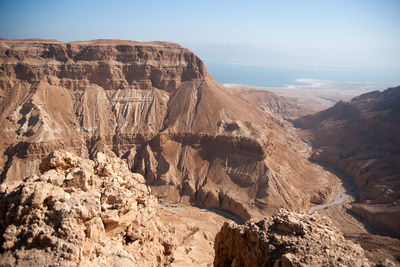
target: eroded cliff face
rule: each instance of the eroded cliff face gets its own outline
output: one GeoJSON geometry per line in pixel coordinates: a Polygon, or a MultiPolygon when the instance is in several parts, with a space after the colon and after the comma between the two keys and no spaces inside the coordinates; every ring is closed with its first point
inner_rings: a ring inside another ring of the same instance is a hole
{"type": "Polygon", "coordinates": [[[302,158],[297,151],[305,149],[303,144],[253,105],[244,101],[227,89],[217,84],[207,72],[203,63],[192,52],[175,44],[160,42],[143,43],[115,40],[101,40],[69,43],[41,40],[13,41],[2,40],[0,44],[0,117],[2,158],[0,160],[2,184],[10,188],[18,186],[22,178],[37,173],[40,160],[55,149],[66,149],[85,158],[93,158],[97,152],[120,157],[126,160],[130,169],[143,174],[156,193],[166,201],[190,202],[206,207],[223,209],[246,219],[259,214],[272,212],[283,206],[295,210],[305,210],[310,202],[323,202],[335,182],[329,177],[320,175],[319,170],[302,158]]]}
{"type": "Polygon", "coordinates": [[[371,266],[368,260],[365,256],[364,250],[357,244],[345,239],[339,230],[333,226],[331,221],[325,217],[314,215],[304,215],[282,210],[275,215],[261,220],[250,220],[244,225],[237,225],[231,222],[223,225],[220,232],[217,234],[214,245],[215,251],[214,266],[280,266],[284,267],[299,266],[371,266]]]}
{"type": "Polygon", "coordinates": [[[400,235],[400,164],[400,87],[388,89],[382,92],[373,92],[362,95],[353,99],[349,102],[340,102],[331,108],[311,116],[307,116],[296,121],[301,128],[307,131],[314,148],[314,152],[312,156],[315,160],[330,163],[342,169],[354,179],[359,191],[358,203],[352,206],[351,210],[380,228],[393,234],[400,235]]]}
{"type": "Polygon", "coordinates": [[[205,80],[208,75],[202,62],[191,52],[174,44],[164,43],[141,43],[117,41],[103,41],[68,43],[22,42],[3,41],[0,49],[1,67],[1,77],[2,115],[4,115],[4,142],[13,142],[22,140],[31,142],[50,141],[81,132],[92,135],[109,135],[114,133],[151,135],[157,133],[162,127],[169,96],[168,92],[174,91],[181,87],[193,86],[198,87],[192,80],[205,80]],[[19,107],[16,111],[15,106],[19,107]]]}
{"type": "Polygon", "coordinates": [[[130,172],[125,162],[118,158],[108,158],[102,153],[97,153],[94,161],[82,159],[66,151],[54,151],[40,165],[41,173],[30,177],[12,191],[2,186],[1,190],[0,205],[1,214],[0,219],[0,266],[7,266],[119,266],[167,266],[172,262],[175,243],[173,229],[161,222],[157,214],[158,201],[150,192],[142,175],[130,172]]]}

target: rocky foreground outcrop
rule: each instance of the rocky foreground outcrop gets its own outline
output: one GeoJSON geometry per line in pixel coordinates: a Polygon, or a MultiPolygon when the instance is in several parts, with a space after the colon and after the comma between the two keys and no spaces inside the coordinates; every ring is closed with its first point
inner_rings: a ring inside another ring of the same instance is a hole
{"type": "Polygon", "coordinates": [[[224,224],[221,230],[217,235],[214,243],[215,253],[214,266],[280,266],[284,267],[299,266],[370,266],[368,259],[365,257],[364,250],[357,244],[345,239],[338,229],[333,226],[330,220],[325,217],[314,215],[304,215],[291,212],[284,210],[280,210],[278,214],[262,220],[250,220],[244,225],[237,225],[231,222],[224,224]]]}
{"type": "Polygon", "coordinates": [[[303,143],[276,123],[264,112],[252,104],[248,103],[214,81],[202,62],[194,53],[176,44],[164,42],[150,42],[144,43],[116,40],[98,40],[83,42],[60,42],[52,40],[3,40],[0,44],[0,182],[10,188],[18,186],[23,179],[37,173],[41,160],[54,150],[63,149],[85,158],[93,158],[98,151],[110,156],[117,156],[126,160],[131,171],[143,174],[153,192],[165,201],[195,204],[204,207],[221,209],[231,212],[245,220],[261,213],[274,213],[280,206],[299,211],[305,210],[312,203],[324,202],[337,181],[331,177],[321,175],[320,170],[297,153],[305,149],[303,143]]]}
{"type": "Polygon", "coordinates": [[[1,244],[0,266],[148,266],[158,266],[167,265],[171,262],[174,245],[171,229],[163,225],[156,215],[158,200],[151,195],[142,175],[130,172],[125,162],[118,158],[107,158],[103,153],[98,153],[95,161],[81,159],[65,151],[57,151],[50,154],[41,164],[40,168],[42,173],[38,176],[29,177],[18,187],[10,191],[2,185],[0,204],[0,236],[1,244]]]}
{"type": "Polygon", "coordinates": [[[331,108],[320,112],[314,115],[307,116],[297,120],[296,124],[307,133],[313,146],[313,159],[335,165],[344,171],[354,179],[359,191],[358,203],[352,206],[352,211],[387,232],[400,236],[400,108],[400,87],[394,87],[381,92],[375,91],[361,95],[348,102],[341,101],[331,108]]]}

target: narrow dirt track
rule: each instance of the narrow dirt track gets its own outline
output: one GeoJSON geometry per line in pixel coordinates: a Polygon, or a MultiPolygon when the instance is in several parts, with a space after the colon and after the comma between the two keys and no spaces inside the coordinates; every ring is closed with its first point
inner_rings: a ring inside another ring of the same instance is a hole
{"type": "Polygon", "coordinates": [[[370,260],[377,264],[381,264],[384,266],[400,266],[400,241],[399,239],[383,235],[383,233],[376,229],[370,224],[364,221],[351,213],[349,209],[353,203],[357,202],[358,191],[352,179],[341,170],[329,164],[314,162],[312,162],[323,167],[325,171],[332,173],[341,180],[342,184],[337,192],[336,196],[332,198],[332,200],[324,204],[312,206],[307,212],[307,214],[312,214],[316,212],[322,215],[329,217],[333,222],[343,233],[345,237],[358,243],[365,249],[370,260]]]}
{"type": "Polygon", "coordinates": [[[326,209],[332,207],[337,206],[342,209],[346,203],[347,204],[354,202],[358,194],[356,186],[353,182],[351,178],[340,170],[329,164],[312,162],[315,164],[317,164],[323,167],[324,171],[329,172],[333,175],[337,177],[342,183],[335,197],[330,201],[324,204],[316,205],[309,208],[306,214],[312,214],[317,211],[326,209]]]}

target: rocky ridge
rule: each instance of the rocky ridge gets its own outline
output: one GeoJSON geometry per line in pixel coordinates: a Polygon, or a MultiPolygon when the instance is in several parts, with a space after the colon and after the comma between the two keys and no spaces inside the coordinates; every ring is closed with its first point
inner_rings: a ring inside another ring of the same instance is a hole
{"type": "Polygon", "coordinates": [[[9,188],[17,187],[22,179],[38,172],[39,163],[50,152],[59,149],[65,149],[85,158],[93,158],[97,152],[125,159],[132,171],[143,174],[151,188],[163,201],[189,203],[205,207],[222,209],[235,214],[245,220],[263,213],[274,213],[280,206],[299,211],[307,209],[311,202],[320,203],[325,201],[337,181],[331,177],[320,176],[320,170],[297,153],[304,149],[304,144],[263,112],[215,82],[199,58],[187,49],[175,44],[160,42],[141,43],[117,40],[99,40],[67,43],[48,40],[0,40],[0,149],[2,156],[0,160],[1,183],[9,188]]]}
{"type": "Polygon", "coordinates": [[[214,245],[215,253],[214,266],[280,266],[284,267],[295,266],[370,266],[368,259],[365,257],[364,250],[357,244],[345,239],[338,229],[332,225],[331,221],[325,217],[314,215],[307,215],[294,213],[284,210],[280,210],[276,215],[260,220],[250,220],[244,225],[238,225],[232,222],[226,223],[222,226],[221,230],[216,236],[214,245]]]}
{"type": "Polygon", "coordinates": [[[310,103],[305,102],[298,99],[292,99],[284,97],[279,96],[272,92],[265,89],[248,88],[240,87],[238,88],[231,88],[231,91],[236,95],[243,99],[247,102],[257,105],[261,110],[268,114],[273,118],[277,119],[292,120],[314,113],[321,110],[319,108],[315,107],[310,103]]]}
{"type": "Polygon", "coordinates": [[[359,192],[357,203],[350,208],[353,212],[389,233],[400,236],[400,164],[400,110],[398,104],[400,100],[400,87],[386,89],[382,92],[377,91],[364,94],[353,99],[349,102],[340,102],[331,108],[320,112],[314,115],[307,116],[297,120],[296,123],[311,142],[313,149],[312,158],[317,161],[326,162],[338,167],[354,179],[359,192]]]}
{"type": "Polygon", "coordinates": [[[162,223],[157,215],[158,201],[150,192],[142,175],[130,172],[125,162],[118,158],[109,158],[99,152],[94,161],[79,158],[66,151],[57,151],[50,154],[40,165],[41,175],[27,178],[21,185],[9,191],[3,186],[0,201],[1,216],[0,221],[1,254],[0,266],[77,266],[156,266],[169,265],[173,258],[173,251],[175,246],[172,229],[162,223]]]}
{"type": "Polygon", "coordinates": [[[145,184],[145,179],[139,174],[130,172],[125,162],[118,158],[110,158],[100,152],[96,154],[94,161],[78,157],[66,151],[59,150],[49,154],[40,165],[41,175],[28,177],[20,186],[10,190],[2,185],[0,195],[0,233],[1,243],[0,266],[7,266],[118,266],[180,266],[208,264],[214,255],[207,249],[213,245],[214,238],[209,231],[215,231],[207,225],[210,221],[221,225],[226,222],[215,238],[214,246],[215,250],[214,266],[271,266],[275,263],[279,263],[283,266],[295,266],[299,264],[320,265],[369,266],[360,246],[345,240],[339,231],[331,225],[329,220],[317,215],[309,216],[281,210],[278,214],[259,221],[253,219],[240,226],[203,210],[182,209],[178,208],[169,210],[168,206],[161,206],[145,184]],[[173,222],[174,228],[166,222],[173,222]]]}

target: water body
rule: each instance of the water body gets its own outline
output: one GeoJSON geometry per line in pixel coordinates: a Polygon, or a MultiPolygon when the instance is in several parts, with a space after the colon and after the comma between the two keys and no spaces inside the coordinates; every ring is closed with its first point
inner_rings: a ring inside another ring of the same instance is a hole
{"type": "Polygon", "coordinates": [[[400,84],[400,70],[396,71],[378,70],[365,70],[343,69],[329,69],[307,68],[285,68],[275,67],[257,66],[229,63],[225,63],[205,60],[206,67],[216,81],[222,84],[239,84],[263,87],[284,87],[304,85],[308,85],[297,80],[301,79],[310,79],[330,81],[345,82],[368,83],[400,84]]]}

